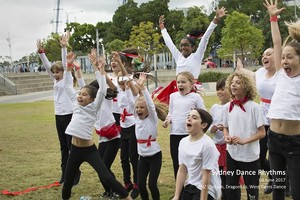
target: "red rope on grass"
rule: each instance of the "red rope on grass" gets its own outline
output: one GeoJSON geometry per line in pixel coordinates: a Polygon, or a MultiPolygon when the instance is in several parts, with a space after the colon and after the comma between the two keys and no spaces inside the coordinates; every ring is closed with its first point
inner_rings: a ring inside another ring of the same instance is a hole
{"type": "Polygon", "coordinates": [[[28,188],[22,191],[19,191],[11,192],[7,190],[2,190],[2,194],[5,195],[15,196],[20,195],[31,192],[32,191],[34,191],[40,189],[45,189],[49,188],[56,187],[60,186],[60,183],[59,182],[55,182],[48,185],[44,186],[42,186],[28,188]]]}

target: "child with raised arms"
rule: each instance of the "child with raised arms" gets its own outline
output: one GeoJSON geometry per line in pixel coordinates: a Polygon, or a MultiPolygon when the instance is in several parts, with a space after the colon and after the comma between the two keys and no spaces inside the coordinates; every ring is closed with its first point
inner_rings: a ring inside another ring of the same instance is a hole
{"type": "MultiPolygon", "coordinates": [[[[151,192],[152,200],[160,200],[160,193],[158,188],[157,183],[161,168],[162,162],[162,156],[161,149],[157,141],[157,137],[158,131],[157,129],[158,119],[156,108],[150,95],[147,89],[145,88],[144,83],[146,76],[144,73],[141,73],[137,82],[141,90],[141,95],[137,97],[136,102],[132,97],[132,95],[128,95],[131,110],[135,109],[134,110],[134,116],[136,121],[135,130],[137,141],[138,152],[139,156],[138,169],[138,182],[141,198],[144,200],[150,200],[146,185],[147,183],[147,178],[149,175],[148,182],[148,186],[151,192]]],[[[126,90],[127,93],[131,91],[126,90]]]]}
{"type": "MultiPolygon", "coordinates": [[[[66,169],[65,180],[62,191],[62,198],[65,200],[70,198],[74,179],[77,171],[83,162],[88,162],[95,170],[98,174],[99,178],[106,183],[118,193],[122,199],[132,199],[126,190],[112,175],[107,169],[98,152],[92,137],[93,129],[95,123],[97,119],[97,115],[106,94],[106,88],[105,73],[104,69],[105,65],[105,61],[103,58],[97,67],[93,65],[95,72],[96,78],[99,84],[99,89],[89,85],[81,88],[78,97],[72,85],[71,67],[68,67],[65,73],[65,89],[69,97],[74,104],[74,113],[71,121],[66,130],[66,134],[71,135],[72,137],[72,145],[66,169]]],[[[75,59],[75,55],[70,54],[68,60],[68,66],[75,59]]]]}

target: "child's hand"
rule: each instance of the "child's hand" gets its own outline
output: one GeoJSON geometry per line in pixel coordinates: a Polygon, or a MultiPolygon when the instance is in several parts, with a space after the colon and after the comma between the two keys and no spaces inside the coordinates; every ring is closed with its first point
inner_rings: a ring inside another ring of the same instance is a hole
{"type": "Polygon", "coordinates": [[[68,67],[74,66],[73,65],[73,63],[76,58],[77,55],[73,52],[72,51],[67,54],[67,59],[68,67]]]}
{"type": "Polygon", "coordinates": [[[163,123],[163,125],[162,123],[163,128],[167,128],[168,126],[171,122],[171,120],[170,119],[166,119],[163,123]]]}
{"type": "Polygon", "coordinates": [[[218,19],[220,19],[224,17],[225,15],[226,17],[227,10],[226,12],[226,8],[222,7],[221,9],[217,8],[216,13],[217,20],[218,19]]]}
{"type": "Polygon", "coordinates": [[[226,143],[231,145],[232,143],[233,145],[232,138],[232,137],[228,135],[224,135],[224,139],[226,143]]]}
{"type": "Polygon", "coordinates": [[[140,78],[136,81],[139,86],[143,89],[144,89],[144,83],[146,79],[147,78],[145,73],[140,73],[139,77],[140,78]]]}
{"type": "Polygon", "coordinates": [[[120,52],[113,51],[112,54],[112,62],[121,63],[121,59],[119,53],[120,52]]]}
{"type": "Polygon", "coordinates": [[[67,44],[68,45],[69,36],[68,32],[67,34],[62,34],[60,37],[60,44],[62,48],[66,48],[67,44]]]}
{"type": "Polygon", "coordinates": [[[212,125],[210,132],[212,133],[216,133],[218,131],[218,127],[216,125],[212,125]]]}
{"type": "Polygon", "coordinates": [[[98,67],[99,70],[103,69],[103,71],[106,65],[106,60],[104,56],[100,56],[98,60],[98,64],[99,63],[97,67],[98,67]]]}
{"type": "Polygon", "coordinates": [[[164,19],[165,21],[164,15],[161,15],[159,19],[159,26],[162,31],[165,27],[164,24],[164,19]]]}
{"type": "Polygon", "coordinates": [[[286,9],[285,7],[278,9],[277,6],[277,1],[274,2],[274,4],[272,0],[269,0],[271,1],[265,0],[265,3],[263,3],[265,7],[266,7],[270,17],[275,16],[281,15],[280,14],[281,12],[286,9]]]}
{"type": "Polygon", "coordinates": [[[97,54],[96,49],[92,48],[94,49],[91,49],[91,53],[89,54],[88,55],[89,58],[94,68],[98,65],[97,60],[97,54]]]}
{"type": "Polygon", "coordinates": [[[44,52],[44,49],[42,41],[39,39],[38,39],[36,43],[38,52],[40,53],[41,51],[41,53],[44,52]]]}
{"type": "Polygon", "coordinates": [[[232,138],[232,142],[234,145],[238,144],[242,145],[246,144],[244,140],[243,141],[240,137],[236,136],[233,136],[232,138]]]}
{"type": "Polygon", "coordinates": [[[75,68],[76,72],[77,71],[81,69],[80,64],[77,60],[74,60],[73,64],[75,68]]]}
{"type": "Polygon", "coordinates": [[[218,130],[223,131],[224,127],[223,124],[218,124],[217,126],[218,130]]]}
{"type": "Polygon", "coordinates": [[[240,58],[238,58],[237,61],[236,71],[238,72],[242,72],[240,71],[242,70],[244,66],[240,58]]]}

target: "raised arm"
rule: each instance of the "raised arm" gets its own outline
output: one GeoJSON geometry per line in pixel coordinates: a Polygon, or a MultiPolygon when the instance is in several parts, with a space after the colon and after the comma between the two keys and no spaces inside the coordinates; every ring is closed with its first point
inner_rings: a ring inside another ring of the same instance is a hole
{"type": "Polygon", "coordinates": [[[275,0],[275,2],[272,1],[274,0],[265,0],[264,6],[265,6],[268,12],[270,17],[271,29],[272,38],[274,47],[273,46],[274,52],[274,62],[276,70],[277,71],[278,71],[282,68],[281,63],[282,45],[282,41],[280,32],[278,24],[278,16],[284,9],[285,11],[285,7],[278,9],[277,6],[277,0],[275,0]]]}
{"type": "Polygon", "coordinates": [[[38,38],[36,45],[37,45],[37,49],[38,53],[43,65],[45,68],[51,79],[54,80],[52,72],[50,71],[51,65],[51,64],[46,56],[44,46],[41,40],[39,39],[38,38]]]}
{"type": "Polygon", "coordinates": [[[73,80],[72,73],[73,63],[77,55],[72,52],[70,52],[66,57],[67,62],[67,66],[65,71],[64,72],[64,82],[65,90],[67,94],[71,100],[72,102],[76,102],[77,96],[76,92],[73,86],[73,80]]]}
{"type": "Polygon", "coordinates": [[[236,72],[242,73],[248,75],[255,80],[255,73],[250,70],[244,68],[244,66],[241,59],[239,57],[237,60],[236,72]]]}
{"type": "Polygon", "coordinates": [[[200,57],[201,62],[204,56],[205,50],[206,52],[207,45],[211,35],[219,22],[220,22],[223,17],[226,16],[227,11],[226,10],[223,6],[221,9],[217,8],[216,13],[216,15],[205,32],[198,46],[196,53],[196,55],[200,56],[200,57]]]}
{"type": "Polygon", "coordinates": [[[75,59],[73,63],[77,78],[78,84],[78,85],[80,88],[85,86],[86,85],[83,75],[82,77],[82,72],[81,67],[78,61],[76,60],[75,59]]]}
{"type": "Polygon", "coordinates": [[[70,34],[68,30],[66,34],[62,34],[60,37],[61,53],[62,53],[61,57],[62,55],[62,63],[65,70],[66,68],[67,62],[66,58],[67,52],[67,47],[70,34]]]}
{"type": "Polygon", "coordinates": [[[163,38],[166,45],[169,49],[174,58],[179,58],[177,57],[181,56],[181,52],[178,50],[176,46],[173,42],[164,25],[164,21],[165,21],[164,15],[161,15],[159,19],[159,27],[160,27],[163,38]]]}

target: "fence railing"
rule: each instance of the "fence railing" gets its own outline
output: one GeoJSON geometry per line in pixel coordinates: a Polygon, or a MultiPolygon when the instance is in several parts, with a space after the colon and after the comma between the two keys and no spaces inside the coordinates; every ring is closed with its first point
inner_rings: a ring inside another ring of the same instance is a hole
{"type": "Polygon", "coordinates": [[[15,84],[10,80],[7,78],[1,73],[0,74],[0,85],[5,88],[9,91],[16,95],[17,93],[17,88],[16,84],[15,84]]]}

